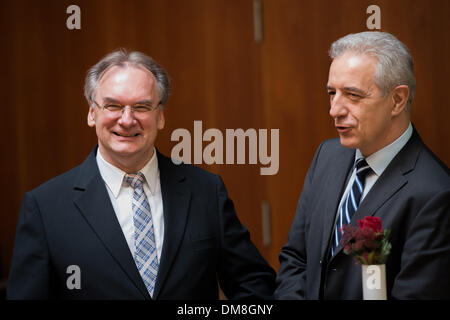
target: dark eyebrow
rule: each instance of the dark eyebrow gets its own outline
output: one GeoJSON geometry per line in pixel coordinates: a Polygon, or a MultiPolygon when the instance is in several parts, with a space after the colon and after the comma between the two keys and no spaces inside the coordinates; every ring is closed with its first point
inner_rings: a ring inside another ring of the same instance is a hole
{"type": "MultiPolygon", "coordinates": [[[[116,99],[110,97],[106,97],[102,100],[104,100],[104,103],[113,103],[122,104],[121,102],[116,99]]],[[[146,99],[135,102],[134,104],[145,104],[152,105],[152,101],[147,99],[146,99]]]]}
{"type": "Polygon", "coordinates": [[[107,97],[106,97],[103,99],[104,103],[119,103],[119,101],[113,98],[107,97]]]}
{"type": "Polygon", "coordinates": [[[356,93],[363,96],[367,96],[367,93],[364,91],[355,87],[344,87],[344,90],[354,93],[356,93]]]}
{"type": "Polygon", "coordinates": [[[141,100],[134,103],[137,104],[144,104],[151,105],[153,104],[151,100],[145,99],[143,100],[141,100]]]}
{"type": "MultiPolygon", "coordinates": [[[[349,92],[358,94],[362,96],[366,96],[368,95],[367,92],[364,91],[358,88],[354,87],[343,87],[344,90],[349,92]]],[[[335,91],[335,88],[332,87],[328,85],[326,87],[327,91],[335,91]]]]}

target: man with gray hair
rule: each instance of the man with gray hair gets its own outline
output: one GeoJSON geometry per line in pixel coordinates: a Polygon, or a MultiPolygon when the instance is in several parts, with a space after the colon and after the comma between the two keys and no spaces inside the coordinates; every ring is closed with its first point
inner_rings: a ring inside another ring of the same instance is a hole
{"type": "Polygon", "coordinates": [[[265,261],[251,241],[248,231],[239,221],[221,178],[191,165],[176,165],[154,147],[158,131],[164,129],[165,121],[163,109],[169,95],[169,79],[164,69],[149,57],[139,52],[131,52],[121,49],[108,55],[89,70],[85,81],[85,96],[89,105],[87,123],[97,131],[98,143],[83,164],[53,179],[25,194],[19,216],[7,292],[8,299],[152,299],[165,300],[218,299],[218,283],[228,299],[271,299],[274,290],[275,272],[265,261]]]}
{"type": "Polygon", "coordinates": [[[339,134],[339,139],[331,139],[322,143],[317,150],[306,177],[288,239],[279,256],[280,265],[275,294],[277,299],[363,299],[361,266],[355,264],[352,257],[343,252],[342,233],[347,225],[357,226],[357,221],[369,216],[380,218],[384,229],[389,229],[392,248],[385,263],[387,299],[450,299],[450,186],[449,169],[424,144],[410,121],[410,107],[415,89],[415,82],[412,58],[407,47],[391,34],[379,32],[363,32],[345,36],[332,44],[330,51],[332,61],[326,87],[330,100],[330,115],[339,134]]]}

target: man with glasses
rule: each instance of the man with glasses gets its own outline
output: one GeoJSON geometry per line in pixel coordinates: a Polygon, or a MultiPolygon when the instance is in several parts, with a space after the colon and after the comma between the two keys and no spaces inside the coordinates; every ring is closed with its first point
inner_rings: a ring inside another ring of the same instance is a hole
{"type": "Polygon", "coordinates": [[[164,129],[165,121],[163,109],[169,95],[169,81],[165,70],[148,56],[138,52],[128,52],[122,49],[106,56],[88,71],[85,84],[85,96],[90,106],[87,119],[88,125],[95,128],[99,143],[83,164],[25,194],[19,217],[7,293],[9,299],[45,299],[49,298],[80,299],[218,299],[218,282],[228,299],[271,298],[274,287],[275,273],[262,257],[250,240],[249,233],[239,221],[220,177],[190,165],[177,165],[157,151],[154,146],[158,131],[164,129]]]}

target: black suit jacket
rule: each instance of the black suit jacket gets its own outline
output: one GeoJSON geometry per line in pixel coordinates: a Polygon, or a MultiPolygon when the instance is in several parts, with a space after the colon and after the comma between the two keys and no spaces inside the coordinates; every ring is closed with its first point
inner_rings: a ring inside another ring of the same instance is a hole
{"type": "MultiPolygon", "coordinates": [[[[390,240],[392,244],[392,249],[386,264],[387,290],[388,298],[410,299],[450,299],[450,185],[449,170],[424,144],[415,130],[412,137],[391,162],[361,203],[351,221],[351,225],[357,225],[357,221],[367,216],[376,216],[382,219],[383,228],[391,230],[390,240]]],[[[279,258],[281,263],[277,280],[277,289],[274,295],[279,299],[362,299],[361,266],[354,263],[353,258],[344,253],[340,244],[335,255],[329,260],[329,250],[336,212],[347,182],[347,178],[354,162],[355,150],[342,147],[338,139],[324,141],[317,150],[306,178],[286,245],[282,248],[279,258]]]]}
{"type": "MultiPolygon", "coordinates": [[[[10,273],[7,286],[7,298],[12,299],[41,299],[52,298],[75,299],[151,299],[136,266],[114,211],[104,182],[101,177],[96,161],[96,147],[83,164],[25,194],[19,216],[10,273]],[[66,282],[71,273],[67,273],[69,265],[79,266],[81,273],[81,289],[68,289],[66,282]]],[[[163,204],[165,230],[163,247],[153,299],[218,299],[217,279],[228,299],[271,298],[274,287],[275,273],[264,260],[250,240],[249,233],[237,218],[232,201],[228,197],[225,187],[220,177],[190,165],[174,165],[170,159],[158,153],[158,158],[163,204]]]]}

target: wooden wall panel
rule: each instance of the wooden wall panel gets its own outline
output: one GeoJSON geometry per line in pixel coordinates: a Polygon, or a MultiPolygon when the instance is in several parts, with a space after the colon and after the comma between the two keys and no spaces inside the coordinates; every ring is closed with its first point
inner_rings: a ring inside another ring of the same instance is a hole
{"type": "Polygon", "coordinates": [[[253,37],[253,1],[223,0],[94,0],[0,0],[0,35],[3,43],[0,52],[3,74],[0,83],[4,106],[0,129],[6,136],[1,141],[1,162],[4,173],[0,189],[2,208],[0,212],[0,278],[5,277],[8,272],[16,222],[21,200],[25,192],[82,162],[96,142],[95,132],[86,125],[87,106],[82,91],[86,70],[108,52],[120,47],[143,51],[159,61],[168,71],[173,83],[173,91],[165,110],[166,126],[158,138],[157,147],[168,155],[176,142],[170,142],[171,133],[178,128],[186,128],[193,134],[193,120],[202,120],[203,129],[218,128],[224,135],[226,129],[280,129],[280,169],[276,176],[260,176],[260,165],[199,165],[213,172],[221,174],[236,205],[239,216],[251,232],[252,238],[265,257],[277,269],[279,248],[285,243],[306,172],[316,148],[323,139],[337,136],[328,113],[328,101],[325,89],[330,61],[326,53],[332,41],[348,33],[366,30],[366,6],[377,3],[382,11],[382,30],[391,32],[408,45],[414,55],[418,89],[412,108],[412,119],[426,143],[445,163],[450,164],[450,130],[446,123],[450,116],[445,94],[446,76],[450,71],[450,21],[450,1],[401,0],[395,1],[344,0],[334,1],[262,0],[264,39],[263,44],[255,44],[253,37]],[[272,244],[266,248],[262,246],[260,202],[267,200],[272,208],[272,244]],[[66,29],[66,7],[75,3],[81,7],[81,30],[66,29]]]}
{"type": "MultiPolygon", "coordinates": [[[[47,0],[49,1],[1,1],[2,26],[7,50],[2,52],[3,61],[11,61],[6,67],[7,79],[2,79],[1,86],[7,96],[6,118],[2,123],[2,132],[14,132],[10,140],[2,142],[3,150],[9,150],[10,157],[2,156],[3,167],[12,169],[6,174],[11,183],[2,186],[3,209],[0,218],[1,247],[0,278],[6,276],[8,272],[16,222],[21,200],[25,192],[82,162],[96,142],[95,131],[86,125],[87,105],[83,96],[83,82],[87,69],[107,53],[119,47],[142,51],[152,56],[166,68],[172,80],[173,90],[166,109],[166,129],[158,136],[157,147],[168,155],[176,142],[170,142],[171,132],[177,128],[186,128],[193,133],[193,120],[202,120],[204,129],[217,128],[225,134],[225,128],[258,128],[263,125],[260,113],[260,95],[258,83],[252,78],[261,70],[259,60],[254,58],[259,48],[253,43],[252,0],[230,2],[201,0],[185,1],[146,1],[95,0],[73,1],[47,0]],[[81,9],[81,30],[67,30],[66,25],[66,7],[76,3],[81,9]]],[[[203,164],[199,166],[221,174],[237,207],[240,219],[247,225],[256,244],[261,248],[261,225],[259,217],[261,193],[264,189],[258,167],[241,165],[209,166],[203,164]]]]}
{"type": "MultiPolygon", "coordinates": [[[[166,154],[170,154],[171,149],[178,142],[170,142],[170,135],[176,128],[186,128],[191,132],[193,145],[194,121],[202,121],[203,132],[210,128],[218,128],[224,136],[224,150],[226,129],[235,129],[262,128],[264,124],[261,109],[260,87],[254,78],[260,71],[260,62],[258,58],[259,47],[253,42],[252,1],[234,1],[230,2],[220,1],[188,1],[171,8],[171,21],[168,33],[172,36],[171,43],[173,49],[168,53],[169,57],[164,65],[172,76],[173,86],[172,96],[166,110],[167,125],[159,137],[159,145],[166,154]],[[182,25],[176,22],[182,21],[182,25]]],[[[199,166],[221,175],[234,202],[240,219],[250,229],[252,239],[262,251],[260,207],[263,196],[263,179],[259,174],[259,165],[210,165],[200,164],[199,166]]],[[[203,148],[210,143],[204,141],[203,148]]],[[[194,161],[192,144],[192,161],[194,161]]]]}
{"type": "Polygon", "coordinates": [[[415,60],[415,67],[417,82],[417,93],[412,106],[412,120],[424,140],[435,153],[448,165],[450,164],[450,150],[448,142],[450,135],[450,129],[447,124],[450,114],[446,97],[445,78],[449,71],[450,64],[448,61],[450,36],[449,19],[450,9],[448,1],[363,1],[359,0],[333,1],[322,0],[314,1],[303,1],[287,0],[275,1],[265,0],[264,5],[265,40],[262,47],[263,101],[267,126],[280,128],[280,170],[278,175],[268,178],[266,185],[273,211],[273,244],[268,255],[273,266],[278,267],[277,254],[286,241],[306,173],[314,153],[320,142],[327,138],[337,137],[332,120],[328,113],[329,105],[325,88],[327,81],[330,62],[327,53],[332,42],[349,33],[367,31],[366,20],[368,16],[366,9],[369,5],[376,4],[381,8],[381,31],[391,32],[409,47],[415,60]]]}

